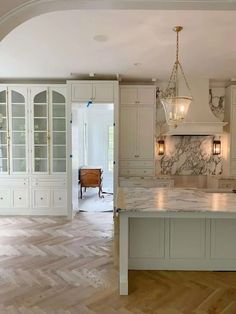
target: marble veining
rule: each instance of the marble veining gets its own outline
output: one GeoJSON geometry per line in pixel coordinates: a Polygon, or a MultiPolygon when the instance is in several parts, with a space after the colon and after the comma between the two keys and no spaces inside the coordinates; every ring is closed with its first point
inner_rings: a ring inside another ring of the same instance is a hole
{"type": "Polygon", "coordinates": [[[166,151],[164,156],[158,156],[156,162],[157,174],[170,175],[221,175],[223,170],[223,160],[221,156],[212,156],[212,144],[213,136],[173,136],[171,137],[166,137],[165,142],[166,151]]]}
{"type": "Polygon", "coordinates": [[[209,89],[209,104],[210,108],[215,116],[221,121],[225,120],[224,119],[225,105],[225,88],[213,88],[209,89]]]}
{"type": "Polygon", "coordinates": [[[232,193],[208,193],[200,190],[194,189],[164,188],[119,188],[116,207],[120,210],[139,212],[209,212],[236,213],[236,194],[232,193]]]}

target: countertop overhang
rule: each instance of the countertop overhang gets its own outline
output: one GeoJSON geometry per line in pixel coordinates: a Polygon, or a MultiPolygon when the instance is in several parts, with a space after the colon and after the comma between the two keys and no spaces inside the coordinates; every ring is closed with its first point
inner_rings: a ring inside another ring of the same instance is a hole
{"type": "Polygon", "coordinates": [[[189,215],[199,217],[236,217],[236,194],[228,191],[214,191],[194,189],[172,188],[119,188],[118,190],[116,204],[117,211],[127,213],[130,215],[134,214],[139,216],[153,216],[153,214],[157,215],[160,217],[169,217],[173,216],[186,217],[189,215]]]}

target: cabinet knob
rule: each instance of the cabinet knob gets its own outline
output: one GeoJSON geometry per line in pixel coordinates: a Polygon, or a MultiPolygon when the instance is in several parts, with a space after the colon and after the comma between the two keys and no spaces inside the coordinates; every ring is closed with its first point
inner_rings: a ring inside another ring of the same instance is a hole
{"type": "Polygon", "coordinates": [[[3,197],[0,198],[2,201],[3,199],[3,197]]]}
{"type": "Polygon", "coordinates": [[[20,200],[23,198],[19,197],[19,201],[20,200]]]}
{"type": "Polygon", "coordinates": [[[43,200],[43,197],[39,198],[42,200],[43,200]]]}
{"type": "Polygon", "coordinates": [[[59,197],[59,201],[60,200],[63,198],[59,197]]]}

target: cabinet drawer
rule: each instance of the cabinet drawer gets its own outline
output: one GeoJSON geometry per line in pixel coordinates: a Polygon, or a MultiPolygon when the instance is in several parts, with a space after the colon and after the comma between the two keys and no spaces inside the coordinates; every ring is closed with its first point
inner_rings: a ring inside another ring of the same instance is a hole
{"type": "Polygon", "coordinates": [[[123,168],[150,168],[154,167],[154,162],[153,160],[141,161],[136,160],[133,160],[129,161],[120,161],[120,167],[123,168]]]}
{"type": "Polygon", "coordinates": [[[49,180],[41,179],[43,180],[37,179],[33,179],[32,182],[32,186],[35,187],[43,187],[41,188],[48,187],[65,187],[66,185],[66,181],[64,180],[49,180]]]}
{"type": "Polygon", "coordinates": [[[66,194],[67,196],[66,190],[60,189],[56,189],[58,190],[53,190],[53,208],[59,208],[64,207],[62,208],[66,207],[67,199],[66,194]]]}
{"type": "Polygon", "coordinates": [[[150,168],[144,169],[127,169],[123,168],[123,170],[121,167],[120,171],[120,175],[123,176],[143,176],[141,177],[149,176],[153,176],[154,174],[154,169],[152,168],[148,169],[150,168]]]}
{"type": "Polygon", "coordinates": [[[0,194],[0,208],[9,208],[11,206],[11,202],[10,189],[1,189],[0,194]]]}
{"type": "Polygon", "coordinates": [[[236,181],[232,180],[219,180],[219,188],[226,189],[234,189],[235,185],[235,183],[236,181]]]}
{"type": "Polygon", "coordinates": [[[33,207],[36,208],[45,208],[45,209],[50,207],[50,189],[41,189],[37,190],[33,190],[33,207]]]}
{"type": "Polygon", "coordinates": [[[24,187],[28,186],[28,179],[13,179],[5,178],[1,178],[0,181],[0,186],[5,186],[7,185],[13,187],[21,187],[25,186],[24,187]]]}
{"type": "Polygon", "coordinates": [[[27,208],[28,206],[28,190],[22,189],[15,189],[17,190],[13,190],[13,207],[16,208],[27,208]]]}

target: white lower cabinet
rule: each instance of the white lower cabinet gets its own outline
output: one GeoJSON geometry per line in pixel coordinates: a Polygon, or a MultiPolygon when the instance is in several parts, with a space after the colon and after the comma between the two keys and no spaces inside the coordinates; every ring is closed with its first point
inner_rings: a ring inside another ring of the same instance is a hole
{"type": "Polygon", "coordinates": [[[65,208],[67,203],[67,191],[62,189],[56,189],[58,190],[53,190],[53,208],[65,208]]]}
{"type": "Polygon", "coordinates": [[[9,189],[2,189],[1,187],[0,194],[0,208],[9,208],[11,205],[11,190],[9,189]]]}
{"type": "Polygon", "coordinates": [[[42,209],[49,209],[50,207],[50,190],[46,189],[34,189],[33,192],[33,208],[42,209]]]}
{"type": "Polygon", "coordinates": [[[14,189],[13,192],[13,207],[16,208],[28,208],[29,206],[29,193],[28,189],[14,189]]]}
{"type": "Polygon", "coordinates": [[[68,212],[67,209],[67,192],[65,176],[50,176],[46,177],[32,177],[16,178],[18,177],[0,179],[0,215],[55,215],[53,216],[60,215],[66,216],[68,212]]]}

